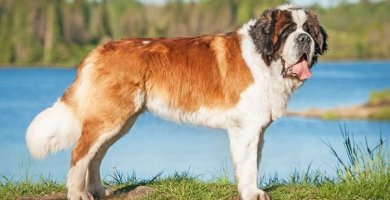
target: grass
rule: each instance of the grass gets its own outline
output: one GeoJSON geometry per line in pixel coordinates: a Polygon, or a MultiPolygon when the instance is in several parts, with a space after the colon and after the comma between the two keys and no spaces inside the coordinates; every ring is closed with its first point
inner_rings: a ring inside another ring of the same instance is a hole
{"type": "Polygon", "coordinates": [[[38,181],[34,181],[26,179],[19,181],[14,181],[3,176],[0,179],[0,199],[9,200],[17,199],[23,197],[29,196],[30,197],[37,197],[52,194],[63,191],[65,191],[65,184],[54,181],[48,178],[41,177],[38,181]]]}
{"type": "Polygon", "coordinates": [[[389,105],[390,103],[390,89],[386,89],[388,90],[379,91],[375,91],[371,93],[369,98],[368,105],[389,105]]]}
{"type": "Polygon", "coordinates": [[[343,159],[339,152],[337,152],[329,142],[326,143],[329,147],[332,153],[338,161],[338,165],[336,169],[336,177],[330,177],[325,174],[318,171],[312,171],[309,166],[305,172],[294,172],[289,180],[274,180],[266,189],[274,199],[288,200],[303,199],[334,199],[347,200],[354,199],[358,200],[377,199],[379,200],[390,199],[390,149],[385,144],[386,142],[380,136],[378,143],[371,148],[368,144],[367,139],[362,143],[356,142],[352,134],[348,133],[345,126],[343,127],[340,126],[343,138],[344,149],[348,159],[343,159]]]}
{"type": "Polygon", "coordinates": [[[379,108],[373,113],[373,114],[369,116],[370,119],[377,120],[390,120],[390,106],[385,106],[387,107],[379,108]]]}
{"type": "MultiPolygon", "coordinates": [[[[299,200],[306,199],[315,200],[332,199],[345,200],[380,200],[390,199],[390,152],[386,142],[380,136],[377,144],[371,147],[366,140],[358,142],[354,139],[353,135],[347,132],[345,127],[340,126],[343,138],[345,153],[348,159],[343,159],[343,156],[333,148],[332,144],[325,142],[329,147],[331,152],[338,161],[338,166],[336,166],[336,176],[330,176],[320,171],[311,169],[310,165],[304,171],[295,170],[287,179],[281,179],[276,175],[267,177],[262,179],[260,184],[269,194],[273,200],[299,200]]],[[[144,199],[149,200],[183,199],[204,200],[213,200],[238,199],[238,193],[234,184],[227,178],[226,171],[218,178],[211,181],[202,181],[196,176],[192,175],[188,172],[177,173],[165,178],[161,177],[161,173],[148,180],[138,180],[134,174],[130,175],[125,175],[119,171],[106,177],[103,184],[119,193],[125,194],[140,185],[145,185],[153,188],[153,192],[144,199]]],[[[1,199],[16,199],[27,196],[42,196],[58,192],[65,192],[64,184],[53,181],[49,179],[42,178],[38,181],[34,182],[28,179],[17,181],[13,181],[3,177],[0,182],[0,195],[1,199]]],[[[110,199],[122,199],[123,196],[118,195],[110,199]]]]}
{"type": "Polygon", "coordinates": [[[323,113],[322,118],[322,119],[327,120],[336,120],[340,119],[340,115],[339,117],[338,113],[331,111],[327,111],[323,113]]]}
{"type": "Polygon", "coordinates": [[[379,91],[375,91],[370,95],[368,103],[369,106],[380,106],[374,113],[370,115],[370,118],[376,120],[389,120],[390,118],[390,89],[386,89],[388,90],[379,91]]]}
{"type": "Polygon", "coordinates": [[[218,179],[213,181],[207,182],[201,181],[195,177],[187,173],[178,173],[166,179],[162,179],[150,185],[157,190],[145,199],[149,200],[170,199],[184,199],[215,200],[234,199],[238,194],[234,184],[229,181],[222,179],[218,179]]]}

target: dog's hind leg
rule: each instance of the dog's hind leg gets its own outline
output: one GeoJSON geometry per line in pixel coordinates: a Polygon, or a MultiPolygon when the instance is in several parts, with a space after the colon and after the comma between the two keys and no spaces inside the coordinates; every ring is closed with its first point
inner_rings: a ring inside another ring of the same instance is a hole
{"type": "Polygon", "coordinates": [[[144,104],[141,89],[136,86],[132,86],[127,90],[123,89],[127,95],[120,95],[120,92],[111,94],[111,98],[104,95],[104,91],[110,90],[110,86],[101,93],[95,93],[93,99],[87,104],[85,109],[81,109],[83,118],[81,135],[76,144],[72,152],[71,165],[67,178],[68,198],[72,200],[75,199],[80,200],[93,199],[93,196],[101,197],[105,195],[104,189],[101,185],[99,171],[100,163],[109,147],[117,140],[127,132],[138,116],[143,110],[144,104]]]}
{"type": "Polygon", "coordinates": [[[127,133],[134,123],[135,122],[138,115],[137,114],[131,117],[130,117],[126,123],[119,132],[118,134],[113,137],[102,144],[89,164],[86,177],[86,181],[87,191],[94,196],[99,197],[104,197],[110,195],[110,191],[105,189],[102,185],[101,183],[100,168],[101,162],[110,146],[116,142],[120,137],[127,133]]]}
{"type": "Polygon", "coordinates": [[[81,134],[72,152],[71,165],[67,178],[68,198],[72,200],[75,199],[93,199],[93,195],[100,197],[104,195],[104,190],[101,184],[99,171],[100,163],[108,149],[113,143],[126,133],[137,117],[144,110],[145,104],[145,78],[147,71],[147,67],[140,65],[133,65],[130,59],[118,59],[118,53],[126,53],[119,46],[105,45],[91,52],[82,62],[79,67],[76,79],[67,90],[61,100],[71,107],[81,125],[81,134]]]}
{"type": "Polygon", "coordinates": [[[93,158],[93,157],[97,155],[100,149],[98,148],[108,140],[118,134],[121,127],[116,127],[108,130],[104,133],[99,132],[100,127],[98,122],[96,122],[89,120],[84,122],[82,134],[72,152],[71,161],[71,167],[68,173],[67,182],[68,194],[68,198],[72,200],[80,199],[84,200],[88,200],[93,199],[92,194],[86,191],[86,176],[88,167],[93,158]]]}
{"type": "Polygon", "coordinates": [[[102,124],[106,124],[99,120],[88,120],[84,121],[82,134],[72,152],[71,167],[69,171],[67,180],[68,196],[69,199],[81,199],[83,200],[88,199],[93,199],[93,196],[100,197],[105,196],[104,188],[102,187],[99,172],[100,164],[106,152],[111,145],[128,131],[130,125],[132,125],[139,113],[133,113],[128,119],[123,122],[117,123],[113,126],[109,128],[105,128],[102,124]]]}

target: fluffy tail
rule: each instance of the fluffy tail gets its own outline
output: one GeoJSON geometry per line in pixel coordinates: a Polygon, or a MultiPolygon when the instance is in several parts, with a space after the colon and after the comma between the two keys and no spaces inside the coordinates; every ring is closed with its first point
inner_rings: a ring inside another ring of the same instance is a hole
{"type": "Polygon", "coordinates": [[[80,123],[74,114],[65,103],[59,100],[53,106],[46,109],[37,115],[31,123],[28,128],[26,136],[26,140],[28,148],[31,154],[34,158],[39,159],[44,158],[47,154],[56,152],[60,150],[64,149],[75,143],[80,136],[81,132],[80,123]]]}

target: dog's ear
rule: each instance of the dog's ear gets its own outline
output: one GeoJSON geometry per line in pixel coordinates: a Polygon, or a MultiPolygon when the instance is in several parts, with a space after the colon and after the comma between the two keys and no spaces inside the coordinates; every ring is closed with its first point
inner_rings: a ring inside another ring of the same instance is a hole
{"type": "Polygon", "coordinates": [[[318,54],[322,55],[328,48],[327,42],[328,36],[325,30],[322,26],[319,26],[319,33],[316,39],[316,44],[317,42],[318,46],[316,50],[317,52],[318,50],[318,54]]]}
{"type": "Polygon", "coordinates": [[[267,57],[271,56],[274,52],[275,48],[273,43],[273,39],[275,22],[275,18],[277,10],[273,9],[269,9],[265,11],[264,11],[261,16],[251,28],[250,27],[249,33],[253,40],[257,51],[258,53],[262,54],[263,57],[267,57]]]}
{"type": "Polygon", "coordinates": [[[315,53],[321,55],[325,52],[328,48],[327,42],[328,36],[325,30],[322,26],[319,25],[319,22],[317,17],[315,13],[311,11],[306,11],[307,16],[308,14],[308,18],[307,22],[309,26],[314,28],[309,30],[309,31],[315,41],[315,53]]]}

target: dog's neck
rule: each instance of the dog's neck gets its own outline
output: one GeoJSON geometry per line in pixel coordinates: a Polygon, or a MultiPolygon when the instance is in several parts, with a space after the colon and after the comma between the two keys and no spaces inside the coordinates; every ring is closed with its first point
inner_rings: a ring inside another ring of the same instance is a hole
{"type": "Polygon", "coordinates": [[[269,81],[273,84],[268,84],[268,96],[272,109],[272,119],[274,120],[282,116],[287,107],[289,99],[294,91],[301,86],[303,82],[296,79],[290,78],[286,78],[281,75],[282,64],[280,60],[279,60],[272,63],[270,67],[271,67],[270,72],[271,75],[269,81]]]}
{"type": "Polygon", "coordinates": [[[294,90],[295,90],[302,85],[302,81],[295,79],[283,77],[281,74],[283,66],[282,61],[279,59],[272,62],[268,67],[267,65],[262,58],[262,57],[256,50],[255,45],[252,39],[248,33],[248,28],[251,22],[243,26],[238,32],[241,37],[241,50],[242,56],[251,72],[254,80],[254,87],[258,87],[259,91],[262,95],[261,100],[267,102],[261,102],[268,105],[272,110],[271,115],[271,119],[274,120],[282,116],[287,106],[288,101],[294,90]]]}

